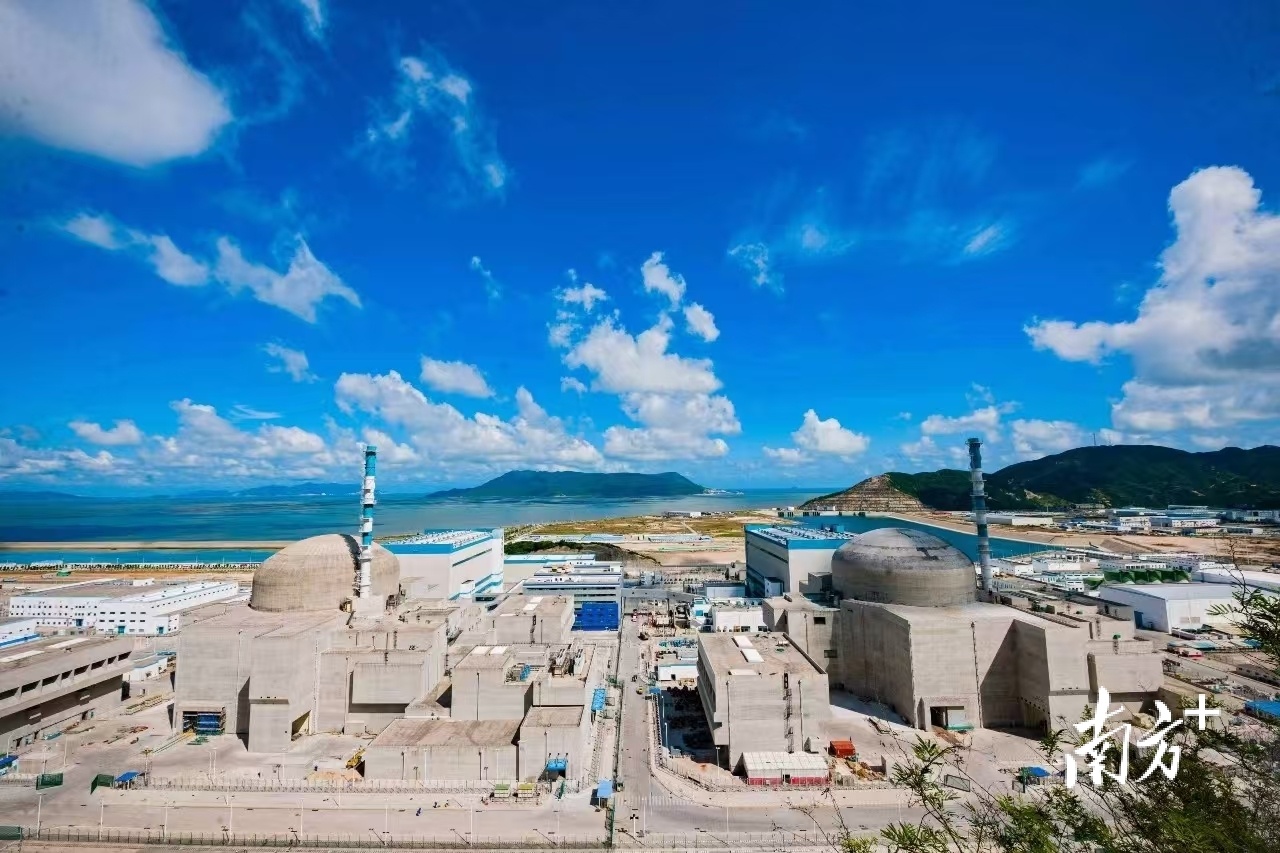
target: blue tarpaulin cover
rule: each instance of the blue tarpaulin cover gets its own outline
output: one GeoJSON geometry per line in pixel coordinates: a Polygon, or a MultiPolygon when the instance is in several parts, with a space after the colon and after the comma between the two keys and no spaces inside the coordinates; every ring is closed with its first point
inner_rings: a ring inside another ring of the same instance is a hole
{"type": "Polygon", "coordinates": [[[613,784],[612,780],[600,780],[598,784],[597,793],[597,799],[602,801],[611,798],[613,794],[613,784]]]}
{"type": "Polygon", "coordinates": [[[1052,775],[1052,772],[1042,767],[1024,767],[1023,772],[1028,775],[1038,778],[1046,778],[1052,775]]]}
{"type": "Polygon", "coordinates": [[[18,756],[9,754],[11,755],[6,755],[0,758],[0,769],[6,768],[12,765],[18,760],[18,756]]]}
{"type": "Polygon", "coordinates": [[[604,709],[606,702],[606,690],[603,688],[598,688],[593,691],[593,696],[591,706],[592,712],[597,712],[604,709]]]}
{"type": "Polygon", "coordinates": [[[554,772],[563,772],[567,770],[567,758],[554,758],[547,761],[546,770],[554,772]]]}

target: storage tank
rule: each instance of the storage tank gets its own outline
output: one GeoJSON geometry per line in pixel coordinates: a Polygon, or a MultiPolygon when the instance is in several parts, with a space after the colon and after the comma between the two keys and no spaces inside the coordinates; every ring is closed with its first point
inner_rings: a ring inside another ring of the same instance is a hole
{"type": "Polygon", "coordinates": [[[859,535],[840,547],[832,557],[832,586],[844,598],[878,603],[930,607],[965,604],[976,600],[976,576],[973,562],[958,549],[932,534],[909,528],[882,528],[859,535]]]}

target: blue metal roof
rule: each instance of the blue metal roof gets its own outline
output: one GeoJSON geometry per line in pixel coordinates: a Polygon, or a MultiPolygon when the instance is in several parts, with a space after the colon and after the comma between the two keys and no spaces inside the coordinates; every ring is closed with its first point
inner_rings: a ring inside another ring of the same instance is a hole
{"type": "Polygon", "coordinates": [[[606,702],[606,688],[596,688],[593,692],[591,707],[592,712],[604,710],[606,702]]]}
{"type": "Polygon", "coordinates": [[[609,799],[613,794],[613,780],[600,780],[597,789],[597,800],[604,800],[609,799]]]}
{"type": "Polygon", "coordinates": [[[1280,700],[1254,700],[1245,703],[1245,710],[1258,716],[1267,717],[1280,720],[1280,700]]]}
{"type": "Polygon", "coordinates": [[[12,754],[8,754],[0,758],[0,769],[6,768],[14,764],[18,760],[18,756],[12,754]]]}
{"type": "Polygon", "coordinates": [[[116,784],[126,783],[131,781],[141,775],[139,771],[128,771],[118,776],[115,780],[116,784]]]}
{"type": "Polygon", "coordinates": [[[1034,767],[1026,767],[1022,768],[1023,772],[1028,775],[1038,778],[1046,778],[1052,775],[1051,771],[1050,771],[1045,768],[1036,766],[1034,767]]]}

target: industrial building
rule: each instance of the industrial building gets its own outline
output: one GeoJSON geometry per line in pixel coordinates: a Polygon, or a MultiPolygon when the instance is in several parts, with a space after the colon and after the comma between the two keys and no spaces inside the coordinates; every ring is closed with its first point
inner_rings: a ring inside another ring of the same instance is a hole
{"type": "Polygon", "coordinates": [[[1051,527],[1059,522],[1053,515],[1042,514],[1010,513],[988,513],[987,518],[988,523],[1009,526],[1030,526],[1051,527]]]}
{"type": "Polygon", "coordinates": [[[842,598],[832,680],[857,695],[888,704],[917,728],[1055,727],[1077,720],[1104,685],[1117,700],[1136,710],[1153,697],[1163,678],[1160,658],[1149,642],[1133,639],[1133,624],[1097,612],[1079,615],[1037,614],[978,600],[972,561],[938,537],[916,530],[887,528],[868,532],[842,547],[833,559],[833,587],[842,598]]]}
{"type": "Polygon", "coordinates": [[[824,724],[830,717],[828,676],[783,634],[757,634],[751,635],[713,634],[700,636],[697,669],[697,690],[722,767],[737,768],[744,752],[820,752],[824,747],[824,724]]]}
{"type": "Polygon", "coordinates": [[[47,637],[6,647],[0,657],[0,744],[9,750],[55,735],[71,724],[117,708],[121,702],[123,678],[132,670],[133,639],[112,637],[47,637]]]}
{"type": "Polygon", "coordinates": [[[593,561],[540,567],[524,580],[521,588],[527,596],[566,596],[572,598],[574,609],[580,609],[585,602],[613,603],[621,608],[624,577],[621,562],[597,562],[593,561]]]}
{"type": "Polygon", "coordinates": [[[838,608],[820,605],[802,597],[789,595],[767,599],[761,604],[766,631],[785,633],[791,641],[795,645],[823,671],[828,671],[838,655],[836,642],[838,638],[837,628],[840,612],[838,608]]]}
{"type": "Polygon", "coordinates": [[[159,585],[152,580],[100,581],[95,580],[68,584],[48,589],[11,596],[10,615],[34,618],[40,627],[85,629],[117,634],[150,636],[174,633],[179,630],[183,613],[204,605],[239,596],[239,584],[234,581],[204,581],[159,585]]]}
{"type": "Polygon", "coordinates": [[[1107,584],[1096,590],[1099,598],[1133,608],[1133,617],[1138,627],[1169,633],[1176,629],[1194,629],[1204,627],[1227,627],[1233,624],[1233,615],[1213,613],[1214,608],[1232,605],[1235,587],[1228,583],[1145,583],[1141,584],[1107,584]]]}
{"type": "Polygon", "coordinates": [[[504,558],[503,548],[504,532],[499,528],[491,530],[473,530],[451,529],[425,530],[420,534],[387,543],[386,548],[399,559],[401,583],[414,595],[423,598],[468,598],[502,586],[503,580],[504,558]]]}
{"type": "Polygon", "coordinates": [[[761,632],[767,629],[762,606],[758,601],[742,600],[712,602],[704,618],[704,627],[714,632],[761,632]]]}
{"type": "Polygon", "coordinates": [[[457,642],[461,646],[532,644],[557,645],[569,643],[574,619],[573,600],[563,596],[545,595],[509,595],[493,610],[484,614],[479,627],[460,637],[457,642]]]}
{"type": "Polygon", "coordinates": [[[776,596],[786,593],[818,594],[829,587],[832,554],[853,535],[798,525],[793,526],[749,524],[745,526],[746,579],[749,595],[762,598],[776,596]]]}
{"type": "Polygon", "coordinates": [[[34,617],[7,616],[0,618],[0,648],[29,640],[38,637],[38,620],[34,617]]]}

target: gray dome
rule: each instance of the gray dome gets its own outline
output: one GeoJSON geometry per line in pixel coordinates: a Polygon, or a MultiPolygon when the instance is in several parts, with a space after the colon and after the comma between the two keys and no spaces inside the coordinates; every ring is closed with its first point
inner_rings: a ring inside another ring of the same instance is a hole
{"type": "Polygon", "coordinates": [[[911,528],[880,528],[860,535],[840,547],[832,557],[832,586],[845,598],[871,602],[917,606],[947,606],[973,602],[977,596],[974,563],[958,549],[934,535],[911,528]]]}
{"type": "MultiPolygon", "coordinates": [[[[284,612],[338,610],[344,600],[354,598],[358,569],[359,542],[353,536],[342,534],[326,534],[308,538],[291,544],[266,560],[254,574],[250,603],[253,609],[271,612],[284,612]]],[[[383,600],[399,591],[399,562],[393,554],[375,542],[372,547],[371,576],[373,597],[383,600]]]]}

